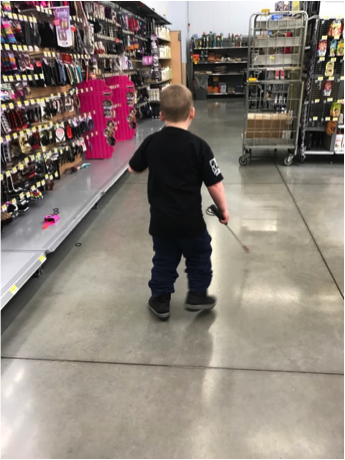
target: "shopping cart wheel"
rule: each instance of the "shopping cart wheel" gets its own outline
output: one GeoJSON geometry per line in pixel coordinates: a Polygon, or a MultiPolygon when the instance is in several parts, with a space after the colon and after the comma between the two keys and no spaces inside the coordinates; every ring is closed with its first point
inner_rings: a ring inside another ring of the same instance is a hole
{"type": "Polygon", "coordinates": [[[292,164],[293,160],[293,155],[288,155],[284,160],[284,165],[286,166],[290,166],[292,164]]]}
{"type": "Polygon", "coordinates": [[[240,156],[239,159],[239,164],[242,166],[246,166],[249,162],[249,158],[246,156],[240,156]]]}

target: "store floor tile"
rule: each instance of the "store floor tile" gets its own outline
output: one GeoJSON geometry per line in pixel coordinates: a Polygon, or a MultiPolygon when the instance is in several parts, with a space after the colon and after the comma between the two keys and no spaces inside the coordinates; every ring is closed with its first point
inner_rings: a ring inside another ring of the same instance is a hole
{"type": "MultiPolygon", "coordinates": [[[[216,218],[208,217],[209,230],[213,238],[213,257],[214,279],[212,290],[218,295],[219,301],[214,314],[199,318],[182,308],[187,287],[182,262],[180,268],[181,279],[176,285],[177,293],[173,297],[171,322],[164,325],[150,316],[146,303],[149,296],[147,284],[150,274],[152,251],[151,239],[147,233],[149,215],[145,184],[124,184],[80,239],[81,247],[74,247],[2,336],[2,355],[9,357],[52,358],[116,362],[220,366],[245,368],[324,372],[343,372],[342,318],[343,314],[342,299],[287,190],[284,185],[228,185],[226,189],[232,218],[231,225],[250,248],[249,255],[243,252],[226,228],[220,225],[216,218]]],[[[202,193],[207,204],[207,190],[202,193]]]]}
{"type": "Polygon", "coordinates": [[[343,458],[343,377],[339,376],[220,370],[160,367],[4,360],[2,382],[2,458],[262,458],[343,458]]]}

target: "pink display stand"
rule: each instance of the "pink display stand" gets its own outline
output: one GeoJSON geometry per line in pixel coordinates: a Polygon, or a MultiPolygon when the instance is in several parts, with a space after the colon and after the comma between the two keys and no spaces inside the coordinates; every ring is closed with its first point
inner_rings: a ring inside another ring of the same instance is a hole
{"type": "Polygon", "coordinates": [[[103,80],[90,80],[87,82],[83,82],[77,85],[78,91],[78,95],[80,102],[80,113],[92,113],[94,124],[93,136],[85,141],[87,149],[85,155],[85,159],[102,159],[111,158],[114,151],[116,140],[115,132],[116,126],[115,113],[113,107],[113,91],[107,86],[103,80]]]}
{"type": "Polygon", "coordinates": [[[133,82],[126,76],[116,76],[104,79],[106,83],[113,93],[112,98],[116,112],[116,141],[124,141],[132,139],[135,135],[137,126],[136,120],[134,103],[135,87],[133,82]]]}

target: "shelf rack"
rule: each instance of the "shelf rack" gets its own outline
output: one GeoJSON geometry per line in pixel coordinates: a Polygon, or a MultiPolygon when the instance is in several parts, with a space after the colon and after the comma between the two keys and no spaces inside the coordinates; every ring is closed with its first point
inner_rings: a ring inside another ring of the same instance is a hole
{"type": "Polygon", "coordinates": [[[336,148],[337,135],[344,137],[344,125],[339,123],[339,116],[332,116],[331,112],[331,108],[334,103],[340,104],[343,117],[344,115],[344,56],[329,56],[330,42],[333,39],[328,34],[331,25],[335,18],[331,19],[320,18],[315,16],[312,23],[313,27],[312,36],[310,46],[309,60],[305,63],[308,69],[306,79],[306,89],[301,120],[300,147],[300,160],[302,164],[305,161],[308,155],[344,155],[344,150],[336,148]],[[320,40],[327,41],[327,49],[324,56],[319,56],[318,44],[320,40]],[[329,62],[334,68],[333,75],[325,76],[325,70],[329,62]],[[326,129],[328,124],[333,124],[333,134],[327,134],[326,129]],[[330,89],[328,93],[323,90],[328,81],[330,89]]]}
{"type": "MultiPolygon", "coordinates": [[[[207,97],[221,97],[244,96],[244,91],[243,87],[244,83],[244,74],[247,61],[247,54],[248,46],[244,44],[235,47],[229,38],[223,41],[224,46],[219,47],[205,46],[207,47],[197,46],[203,39],[193,39],[191,43],[191,53],[193,54],[191,61],[191,69],[190,69],[192,80],[194,81],[200,70],[205,69],[206,67],[227,66],[228,72],[218,72],[206,73],[208,76],[208,86],[207,97]],[[219,83],[226,83],[226,92],[224,93],[209,91],[209,89],[219,85],[219,83]],[[212,62],[206,62],[211,52],[219,58],[212,62]],[[193,55],[200,55],[200,61],[196,63],[193,55]],[[231,58],[231,61],[222,61],[221,58],[231,58]],[[230,69],[241,69],[236,71],[230,69]],[[217,79],[212,78],[217,76],[217,79]]],[[[203,90],[200,92],[195,91],[195,97],[199,97],[199,93],[203,99],[203,90]]],[[[242,37],[242,43],[248,43],[248,37],[242,37]]]]}

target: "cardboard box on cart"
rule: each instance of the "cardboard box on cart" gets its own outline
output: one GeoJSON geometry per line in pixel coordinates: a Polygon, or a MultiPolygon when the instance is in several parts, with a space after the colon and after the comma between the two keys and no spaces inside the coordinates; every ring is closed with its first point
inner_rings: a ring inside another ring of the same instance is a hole
{"type": "Polygon", "coordinates": [[[283,139],[283,132],[286,131],[291,130],[291,125],[292,119],[291,115],[284,113],[248,113],[248,119],[246,137],[249,138],[257,138],[262,139],[267,138],[269,139],[276,138],[283,139]]]}

